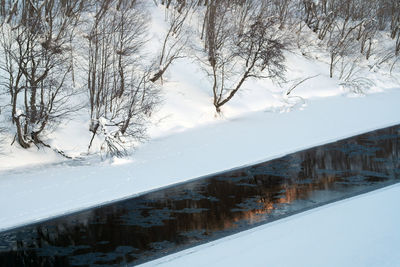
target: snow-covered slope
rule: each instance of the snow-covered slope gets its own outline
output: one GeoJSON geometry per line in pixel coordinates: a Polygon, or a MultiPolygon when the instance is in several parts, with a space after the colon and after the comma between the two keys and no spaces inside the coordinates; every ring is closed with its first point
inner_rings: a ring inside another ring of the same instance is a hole
{"type": "Polygon", "coordinates": [[[343,96],[316,99],[309,102],[306,108],[280,113],[263,111],[250,113],[243,116],[206,125],[181,132],[153,139],[140,147],[130,159],[99,163],[87,161],[80,161],[54,165],[44,165],[29,169],[23,169],[1,172],[0,187],[0,230],[42,219],[89,207],[138,194],[146,191],[232,168],[277,157],[298,150],[378,128],[400,123],[400,107],[398,103],[400,98],[400,90],[396,89],[360,97],[351,98],[343,96]]]}
{"type": "MultiPolygon", "coordinates": [[[[255,111],[276,113],[289,112],[296,109],[307,109],[307,105],[316,99],[336,96],[351,97],[362,97],[354,93],[337,77],[329,78],[329,54],[319,45],[319,41],[310,30],[304,29],[302,34],[307,43],[300,43],[298,47],[291,47],[285,54],[287,71],[286,75],[287,83],[275,84],[270,80],[247,80],[241,89],[230,102],[223,106],[221,115],[216,114],[212,101],[212,85],[210,79],[201,68],[200,64],[189,50],[186,58],[182,58],[174,62],[164,75],[164,83],[156,83],[160,88],[163,101],[152,117],[152,123],[148,128],[149,140],[208,125],[220,123],[234,119],[255,111]],[[289,95],[285,94],[291,89],[293,89],[289,95]]],[[[68,121],[64,121],[56,130],[48,135],[46,142],[63,151],[71,157],[87,157],[88,147],[91,136],[89,129],[89,114],[88,110],[83,109],[68,121]]],[[[44,147],[38,148],[34,146],[28,150],[20,148],[15,142],[11,147],[15,133],[13,129],[2,135],[2,146],[0,150],[0,171],[49,163],[64,162],[64,158],[51,150],[44,147]]],[[[384,63],[378,66],[372,67],[373,63],[378,61],[381,52],[379,46],[368,62],[357,55],[347,60],[356,62],[353,72],[353,78],[361,77],[369,79],[372,83],[369,88],[363,88],[364,94],[371,94],[400,87],[400,64],[395,65],[390,73],[391,62],[384,63]]],[[[146,50],[150,57],[157,54],[166,32],[165,11],[163,6],[149,5],[152,21],[146,50]]],[[[381,33],[376,36],[383,42],[391,43],[392,41],[385,33],[381,33]]],[[[8,101],[7,95],[2,95],[0,101],[8,101]]],[[[193,18],[192,24],[194,28],[197,22],[193,18]]],[[[79,76],[84,80],[82,72],[79,76]]],[[[1,116],[7,116],[4,111],[1,116]]],[[[80,97],[85,98],[83,93],[80,97]]]]}

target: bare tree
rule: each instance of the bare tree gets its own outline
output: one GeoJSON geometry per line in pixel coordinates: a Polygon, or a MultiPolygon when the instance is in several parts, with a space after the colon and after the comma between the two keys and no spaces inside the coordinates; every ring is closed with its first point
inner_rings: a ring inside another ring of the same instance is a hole
{"type": "Polygon", "coordinates": [[[343,35],[337,31],[336,32],[332,32],[330,37],[327,43],[330,55],[330,77],[333,77],[335,67],[338,60],[344,57],[353,51],[354,51],[355,39],[354,31],[356,27],[351,27],[345,31],[343,35]]]}
{"type": "Polygon", "coordinates": [[[392,39],[395,39],[398,35],[400,31],[400,5],[399,1],[393,0],[391,2],[391,22],[390,26],[391,34],[392,39]]]}
{"type": "Polygon", "coordinates": [[[184,1],[180,1],[176,0],[175,8],[168,9],[168,8],[172,1],[170,0],[166,3],[166,19],[168,23],[168,29],[163,42],[160,54],[158,57],[158,69],[151,79],[152,82],[155,82],[160,79],[162,80],[163,75],[170,65],[176,60],[183,57],[183,54],[188,42],[189,36],[185,28],[185,23],[192,9],[194,2],[188,4],[184,1]]]}
{"type": "Polygon", "coordinates": [[[366,18],[359,26],[359,30],[357,40],[361,41],[360,42],[360,48],[361,48],[360,52],[365,55],[366,59],[368,60],[371,54],[372,45],[373,41],[372,41],[377,31],[377,26],[374,20],[372,19],[366,18]]]}
{"type": "Polygon", "coordinates": [[[319,22],[318,14],[317,10],[318,2],[316,2],[312,0],[303,0],[304,16],[304,20],[307,26],[315,32],[318,30],[319,22]]]}
{"type": "MultiPolygon", "coordinates": [[[[330,54],[330,76],[332,79],[336,63],[342,58],[356,51],[357,29],[360,29],[364,24],[363,20],[353,20],[354,11],[358,8],[353,0],[339,0],[332,5],[330,5],[328,11],[337,14],[332,21],[331,26],[328,31],[329,37],[326,43],[330,54]]],[[[371,37],[371,31],[364,30],[362,34],[366,40],[371,37]]],[[[360,37],[360,32],[358,34],[360,37]]]]}
{"type": "Polygon", "coordinates": [[[222,106],[232,99],[246,81],[251,78],[257,79],[264,78],[278,79],[283,77],[285,69],[283,64],[284,60],[283,51],[284,45],[279,39],[277,33],[278,31],[279,21],[272,17],[268,16],[268,5],[263,5],[259,6],[255,1],[236,1],[238,2],[211,1],[206,12],[206,31],[205,46],[207,54],[207,60],[203,63],[210,69],[209,74],[212,78],[213,103],[217,112],[220,112],[222,106]]]}
{"type": "Polygon", "coordinates": [[[291,14],[291,10],[292,6],[291,5],[293,1],[294,0],[273,0],[271,3],[273,10],[274,8],[274,13],[276,12],[278,15],[278,19],[280,23],[280,24],[279,28],[282,29],[285,25],[290,16],[294,14],[291,14]]]}

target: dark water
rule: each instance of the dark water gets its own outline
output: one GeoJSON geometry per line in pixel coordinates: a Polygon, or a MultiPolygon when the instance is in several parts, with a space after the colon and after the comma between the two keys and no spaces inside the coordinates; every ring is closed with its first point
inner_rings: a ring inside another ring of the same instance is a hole
{"type": "Polygon", "coordinates": [[[190,182],[105,206],[20,228],[0,233],[0,266],[89,266],[138,264],[174,252],[284,217],[294,213],[395,183],[400,181],[400,125],[299,152],[268,162],[190,182]]]}

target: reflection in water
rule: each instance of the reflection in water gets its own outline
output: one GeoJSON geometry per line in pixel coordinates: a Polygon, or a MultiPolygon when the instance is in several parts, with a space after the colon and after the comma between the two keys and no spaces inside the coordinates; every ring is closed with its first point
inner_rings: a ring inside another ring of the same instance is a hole
{"type": "Polygon", "coordinates": [[[0,266],[71,266],[136,264],[227,235],[304,210],[400,181],[399,141],[400,135],[400,125],[292,154],[279,159],[180,185],[102,207],[5,232],[0,234],[0,266]]]}

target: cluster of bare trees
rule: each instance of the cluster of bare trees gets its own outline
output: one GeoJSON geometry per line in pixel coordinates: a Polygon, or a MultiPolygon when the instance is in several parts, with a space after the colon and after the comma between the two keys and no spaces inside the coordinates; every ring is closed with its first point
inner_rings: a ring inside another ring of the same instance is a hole
{"type": "Polygon", "coordinates": [[[330,76],[333,76],[335,66],[338,60],[349,54],[354,54],[359,51],[366,59],[370,58],[373,47],[373,41],[378,31],[386,30],[390,32],[390,36],[397,43],[393,52],[394,56],[399,56],[399,44],[400,14],[400,3],[396,0],[323,0],[319,1],[307,0],[303,0],[303,19],[307,26],[315,32],[320,40],[325,42],[330,53],[330,76]]]}
{"type": "MultiPolygon", "coordinates": [[[[87,107],[90,117],[89,130],[93,136],[88,142],[89,150],[96,136],[103,140],[102,147],[108,153],[115,155],[125,155],[127,142],[144,138],[147,120],[158,102],[158,83],[162,81],[167,69],[178,59],[191,55],[198,60],[210,78],[214,107],[218,113],[250,79],[270,79],[282,82],[285,78],[284,49],[290,49],[295,29],[309,28],[326,48],[330,57],[330,77],[337,75],[337,65],[350,55],[358,54],[366,60],[370,59],[377,44],[376,35],[383,30],[393,39],[395,49],[385,55],[381,62],[400,57],[400,2],[395,0],[167,0],[4,0],[0,2],[0,57],[1,92],[9,98],[8,105],[0,108],[2,112],[9,112],[9,119],[15,130],[14,142],[25,148],[35,145],[46,145],[45,134],[65,118],[82,107],[87,107]],[[148,40],[149,16],[148,5],[163,5],[165,12],[166,33],[162,38],[159,51],[153,51],[149,58],[143,51],[148,40]]],[[[339,76],[345,80],[349,80],[350,74],[344,74],[342,70],[339,76]]]]}
{"type": "MultiPolygon", "coordinates": [[[[203,47],[204,56],[200,60],[212,82],[213,103],[218,113],[222,106],[232,99],[235,95],[249,79],[265,79],[284,80],[285,67],[283,51],[291,46],[291,35],[296,27],[303,24],[313,31],[320,41],[320,45],[325,46],[330,56],[330,77],[334,77],[339,61],[341,65],[338,77],[349,84],[354,71],[354,55],[359,55],[369,60],[373,52],[377,32],[384,31],[389,32],[396,45],[394,51],[389,51],[382,57],[382,61],[398,57],[400,45],[400,30],[399,21],[400,13],[399,2],[395,0],[281,0],[197,0],[182,0],[178,1],[160,1],[168,7],[172,6],[180,12],[188,7],[192,8],[202,23],[199,32],[203,47]]],[[[354,79],[352,87],[357,83],[361,86],[367,85],[365,80],[354,79]]],[[[163,73],[162,67],[159,73],[163,73]]]]}
{"type": "Polygon", "coordinates": [[[107,0],[103,1],[94,1],[89,9],[95,11],[93,18],[87,20],[84,26],[87,30],[85,51],[89,52],[86,69],[91,123],[90,130],[93,134],[88,148],[92,145],[93,138],[97,135],[102,135],[105,141],[103,148],[113,155],[123,155],[125,151],[124,137],[130,137],[140,140],[144,135],[146,117],[150,115],[157,101],[157,94],[150,80],[151,68],[141,63],[141,50],[146,42],[148,21],[143,2],[127,0],[107,0]]]}
{"type": "Polygon", "coordinates": [[[146,41],[147,24],[149,20],[142,1],[120,0],[87,1],[81,0],[9,0],[0,2],[1,28],[1,49],[5,59],[1,62],[2,88],[9,96],[9,106],[11,122],[15,127],[15,140],[24,148],[41,144],[48,146],[42,137],[55,124],[59,123],[67,116],[80,108],[82,103],[90,109],[90,131],[104,139],[102,147],[113,155],[121,155],[125,152],[124,137],[143,138],[146,118],[150,115],[157,101],[157,93],[150,81],[150,66],[142,64],[140,51],[146,41]],[[74,87],[74,58],[77,53],[88,57],[79,62],[86,84],[88,101],[81,101],[76,96],[81,88],[74,87]]]}
{"type": "Polygon", "coordinates": [[[60,118],[72,112],[74,108],[69,101],[69,97],[75,93],[68,85],[69,75],[72,67],[67,59],[68,52],[71,48],[69,44],[70,36],[73,32],[80,15],[80,3],[76,1],[2,1],[1,12],[1,42],[3,61],[1,65],[2,75],[2,85],[7,91],[10,97],[11,115],[12,124],[16,127],[16,139],[21,146],[25,148],[42,143],[41,134],[54,123],[58,122],[60,118]]]}

